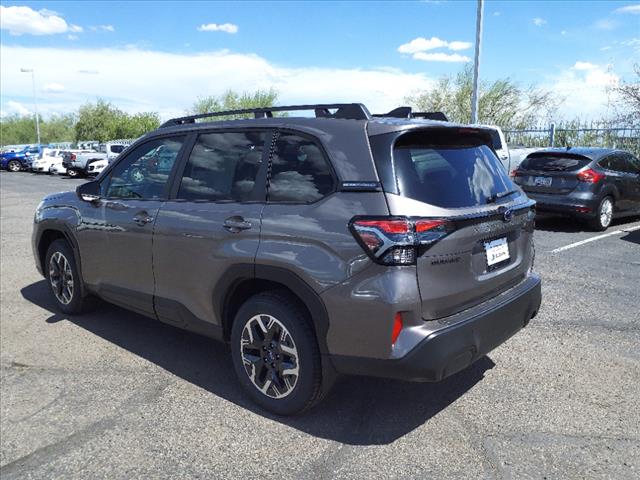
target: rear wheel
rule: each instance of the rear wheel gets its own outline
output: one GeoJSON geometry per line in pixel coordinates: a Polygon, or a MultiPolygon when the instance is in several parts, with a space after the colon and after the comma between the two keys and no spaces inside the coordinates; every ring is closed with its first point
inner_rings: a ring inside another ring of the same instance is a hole
{"type": "Polygon", "coordinates": [[[20,161],[12,160],[10,162],[9,160],[7,167],[8,171],[13,172],[18,172],[22,169],[20,161]]]}
{"type": "Polygon", "coordinates": [[[279,415],[290,415],[298,413],[311,407],[317,403],[328,389],[326,385],[322,388],[323,381],[328,382],[328,374],[323,380],[322,363],[314,332],[308,315],[296,301],[284,293],[276,292],[268,292],[256,295],[247,300],[236,315],[231,332],[231,345],[234,368],[242,386],[254,401],[263,408],[279,415]]]}
{"type": "Polygon", "coordinates": [[[78,271],[73,252],[67,241],[59,239],[53,242],[49,247],[46,254],[44,267],[49,285],[58,308],[63,312],[69,314],[79,314],[86,310],[88,299],[82,296],[81,280],[79,276],[78,271]]]}
{"type": "Polygon", "coordinates": [[[610,225],[612,221],[613,217],[614,207],[614,201],[612,197],[607,196],[602,199],[600,203],[596,212],[596,216],[589,222],[590,227],[595,230],[599,231],[603,231],[607,229],[610,225]]]}
{"type": "Polygon", "coordinates": [[[67,169],[67,175],[70,177],[75,178],[79,176],[79,172],[77,170],[73,169],[67,169]]]}

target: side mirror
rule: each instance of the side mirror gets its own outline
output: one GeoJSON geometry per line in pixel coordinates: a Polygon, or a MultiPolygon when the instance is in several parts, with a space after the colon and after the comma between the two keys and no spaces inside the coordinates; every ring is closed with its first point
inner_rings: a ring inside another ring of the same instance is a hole
{"type": "Polygon", "coordinates": [[[91,202],[95,202],[101,199],[100,192],[100,186],[99,182],[95,181],[91,181],[81,185],[77,187],[76,192],[78,196],[82,201],[91,202]]]}

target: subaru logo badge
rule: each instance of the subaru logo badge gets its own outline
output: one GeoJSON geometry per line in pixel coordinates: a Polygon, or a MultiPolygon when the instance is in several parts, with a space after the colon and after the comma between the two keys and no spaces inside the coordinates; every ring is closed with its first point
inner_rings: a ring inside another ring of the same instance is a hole
{"type": "Polygon", "coordinates": [[[512,220],[513,216],[513,211],[510,209],[506,209],[503,214],[503,218],[504,222],[509,222],[512,220]]]}

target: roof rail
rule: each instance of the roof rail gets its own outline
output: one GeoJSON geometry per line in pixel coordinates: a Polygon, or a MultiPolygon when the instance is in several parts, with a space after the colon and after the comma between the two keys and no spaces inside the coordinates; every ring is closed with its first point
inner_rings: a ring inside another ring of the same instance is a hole
{"type": "Polygon", "coordinates": [[[387,113],[383,114],[375,114],[372,116],[377,117],[404,118],[408,119],[415,118],[421,118],[442,121],[448,121],[446,115],[442,112],[413,112],[412,107],[405,106],[394,109],[387,113]]]}
{"type": "Polygon", "coordinates": [[[281,112],[294,111],[313,110],[317,118],[330,118],[343,119],[366,120],[370,119],[371,115],[366,107],[360,103],[339,103],[335,104],[319,104],[286,106],[264,107],[258,108],[234,110],[199,114],[170,119],[161,125],[161,128],[166,127],[179,125],[193,123],[198,119],[223,116],[249,114],[253,114],[255,118],[269,118],[273,117],[273,112],[281,112]],[[329,110],[336,110],[333,114],[329,110]]]}

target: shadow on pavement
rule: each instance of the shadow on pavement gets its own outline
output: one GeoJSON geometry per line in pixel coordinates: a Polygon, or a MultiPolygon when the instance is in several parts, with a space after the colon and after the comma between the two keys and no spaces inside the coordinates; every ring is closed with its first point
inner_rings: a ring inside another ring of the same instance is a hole
{"type": "Polygon", "coordinates": [[[484,378],[484,373],[496,365],[486,356],[465,370],[439,383],[413,383],[362,377],[345,377],[339,380],[330,394],[319,406],[297,417],[279,417],[263,411],[250,402],[237,382],[230,357],[228,346],[100,301],[93,311],[81,316],[68,316],[57,312],[46,281],[42,280],[23,288],[21,292],[25,299],[51,312],[51,316],[46,321],[46,328],[54,328],[58,322],[68,321],[118,346],[155,364],[177,376],[254,413],[295,428],[314,436],[352,445],[373,445],[388,444],[405,435],[426,422],[458,399],[484,378]]]}
{"type": "Polygon", "coordinates": [[[634,230],[636,231],[629,232],[624,236],[620,238],[622,240],[640,245],[640,230],[634,230]]]}
{"type": "MultiPolygon", "coordinates": [[[[536,223],[535,228],[536,230],[557,232],[570,233],[585,232],[598,233],[588,227],[587,223],[571,217],[549,214],[544,214],[538,213],[536,217],[536,223]]],[[[610,230],[622,227],[627,224],[636,221],[639,217],[622,217],[613,220],[609,228],[610,230]]]]}

